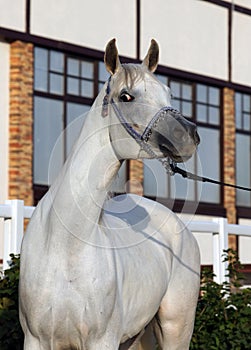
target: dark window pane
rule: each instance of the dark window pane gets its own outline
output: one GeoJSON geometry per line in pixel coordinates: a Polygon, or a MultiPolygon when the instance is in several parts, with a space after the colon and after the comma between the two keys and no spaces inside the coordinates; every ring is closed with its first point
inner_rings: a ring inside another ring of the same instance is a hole
{"type": "Polygon", "coordinates": [[[170,83],[170,87],[172,95],[174,98],[178,98],[181,97],[180,94],[180,83],[179,83],[172,81],[170,83]]]}
{"type": "Polygon", "coordinates": [[[243,95],[243,110],[246,112],[250,112],[250,96],[248,95],[243,95]]]}
{"type": "Polygon", "coordinates": [[[219,119],[220,121],[219,114],[219,109],[215,107],[209,107],[209,122],[210,124],[219,125],[219,119]]]}
{"type": "Polygon", "coordinates": [[[34,84],[35,91],[36,90],[46,92],[48,91],[48,82],[47,71],[46,71],[42,69],[35,69],[34,84]]]}
{"type": "Polygon", "coordinates": [[[35,69],[41,69],[45,71],[48,71],[48,50],[40,48],[35,48],[35,69]]]}
{"type": "Polygon", "coordinates": [[[106,69],[104,62],[99,62],[99,67],[98,65],[99,73],[99,78],[98,76],[99,81],[100,81],[104,82],[108,80],[109,76],[109,74],[106,69]]]}
{"type": "Polygon", "coordinates": [[[191,100],[192,98],[192,86],[188,84],[182,84],[182,98],[184,99],[191,100]]]}
{"type": "Polygon", "coordinates": [[[50,51],[50,70],[57,72],[63,73],[64,69],[64,55],[61,53],[54,51],[50,51]]]}
{"type": "Polygon", "coordinates": [[[79,60],[70,58],[67,61],[67,73],[68,75],[79,76],[79,62],[80,64],[79,60]]]}
{"type": "Polygon", "coordinates": [[[242,127],[242,95],[240,93],[236,93],[235,96],[235,116],[236,128],[241,129],[242,127]]]}
{"type": "Polygon", "coordinates": [[[81,76],[84,78],[93,79],[94,77],[94,67],[93,63],[84,61],[82,61],[81,64],[81,76]]]}
{"type": "MultiPolygon", "coordinates": [[[[170,179],[171,180],[170,197],[176,199],[174,198],[181,199],[191,201],[191,200],[195,200],[195,187],[196,183],[192,181],[188,181],[182,177],[178,176],[175,176],[170,179]]],[[[193,156],[188,162],[178,165],[185,170],[190,172],[194,172],[195,170],[194,164],[195,160],[193,156]]]]}
{"type": "Polygon", "coordinates": [[[183,101],[182,104],[182,108],[181,112],[186,116],[191,117],[192,115],[192,103],[183,101]]]}
{"type": "Polygon", "coordinates": [[[181,105],[179,100],[173,99],[172,99],[171,103],[172,107],[173,107],[178,110],[180,111],[181,109],[181,105]]]}
{"type": "MultiPolygon", "coordinates": [[[[236,133],[236,180],[237,184],[244,186],[250,187],[251,183],[251,160],[250,156],[251,150],[251,137],[248,135],[244,135],[240,133],[236,133]]],[[[237,190],[237,205],[244,206],[251,206],[251,198],[250,193],[242,190],[237,190]]]]}
{"type": "Polygon", "coordinates": [[[150,196],[155,196],[163,198],[168,196],[167,179],[168,181],[164,168],[161,164],[161,163],[156,160],[149,160],[145,159],[144,162],[144,194],[150,196]]]}
{"type": "MultiPolygon", "coordinates": [[[[202,175],[215,179],[220,180],[220,134],[219,130],[212,129],[203,127],[199,127],[198,132],[201,138],[201,142],[198,148],[198,162],[201,166],[200,165],[201,170],[200,171],[202,175]]],[[[220,203],[220,187],[213,184],[203,184],[202,191],[199,195],[199,199],[203,202],[220,203]]]]}
{"type": "Polygon", "coordinates": [[[67,80],[67,93],[74,95],[79,95],[79,79],[75,78],[68,77],[67,80]]]}
{"type": "Polygon", "coordinates": [[[34,182],[37,184],[42,184],[46,185],[50,184],[50,179],[58,173],[63,164],[63,146],[62,139],[58,139],[63,130],[63,102],[45,98],[35,97],[34,102],[34,182]],[[52,153],[54,153],[53,162],[51,159],[52,153]],[[54,147],[57,142],[56,149],[54,147]]]}
{"type": "Polygon", "coordinates": [[[35,68],[34,77],[34,86],[35,90],[46,92],[48,91],[48,50],[43,49],[39,48],[35,48],[35,60],[34,64],[35,68]]]}
{"type": "Polygon", "coordinates": [[[58,74],[50,73],[50,92],[53,93],[61,95],[63,95],[64,89],[64,81],[63,76],[58,74]]]}
{"type": "Polygon", "coordinates": [[[218,88],[210,87],[209,88],[209,104],[213,104],[214,105],[219,106],[220,102],[220,92],[218,88]]]}
{"type": "Polygon", "coordinates": [[[93,97],[93,82],[89,81],[82,80],[81,83],[81,96],[83,96],[91,98],[93,97]]]}
{"type": "Polygon", "coordinates": [[[99,83],[98,85],[99,93],[101,91],[104,85],[103,81],[102,83],[99,83]]]}
{"type": "Polygon", "coordinates": [[[204,122],[206,123],[207,121],[207,107],[205,105],[197,104],[196,109],[196,113],[197,121],[204,122]]]}
{"type": "Polygon", "coordinates": [[[205,85],[197,84],[197,90],[196,88],[197,96],[197,101],[206,103],[207,101],[207,87],[205,85]]]}
{"type": "Polygon", "coordinates": [[[250,114],[243,114],[243,129],[246,131],[250,131],[250,114]]]}

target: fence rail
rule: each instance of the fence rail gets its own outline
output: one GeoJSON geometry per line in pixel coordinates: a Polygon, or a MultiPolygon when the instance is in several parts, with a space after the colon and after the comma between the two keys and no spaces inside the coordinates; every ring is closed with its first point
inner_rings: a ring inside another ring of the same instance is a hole
{"type": "MultiPolygon", "coordinates": [[[[213,236],[213,269],[215,276],[215,280],[218,284],[228,280],[226,279],[227,262],[222,263],[222,258],[223,250],[228,249],[228,235],[231,234],[242,236],[251,237],[251,226],[247,225],[237,225],[229,224],[226,218],[216,218],[212,221],[196,221],[184,222],[192,232],[196,232],[210,234],[213,236]]],[[[21,200],[7,200],[4,205],[0,205],[0,218],[4,218],[4,246],[3,269],[9,268],[8,267],[9,254],[14,253],[16,254],[20,252],[21,244],[24,231],[24,218],[30,219],[35,208],[36,207],[24,206],[24,202],[21,200]]]]}
{"type": "Polygon", "coordinates": [[[9,255],[12,253],[16,254],[20,252],[22,239],[24,231],[24,219],[27,218],[27,219],[31,218],[33,212],[35,207],[28,206],[24,206],[24,202],[21,200],[6,200],[4,205],[0,205],[0,218],[4,218],[4,234],[3,267],[4,271],[8,266],[9,255]]]}

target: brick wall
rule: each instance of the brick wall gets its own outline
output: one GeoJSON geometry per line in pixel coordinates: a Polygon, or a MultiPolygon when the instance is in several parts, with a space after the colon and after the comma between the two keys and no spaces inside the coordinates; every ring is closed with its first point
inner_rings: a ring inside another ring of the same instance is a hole
{"type": "Polygon", "coordinates": [[[143,161],[141,160],[130,160],[129,163],[129,189],[127,185],[127,190],[131,193],[132,193],[143,196],[143,175],[144,177],[143,170],[143,161]]]}
{"type": "MultiPolygon", "coordinates": [[[[223,111],[224,115],[223,132],[223,152],[224,174],[224,182],[235,184],[235,124],[234,101],[234,90],[228,88],[224,88],[223,93],[223,105],[224,107],[223,111]]],[[[224,187],[224,205],[227,211],[227,217],[230,223],[236,223],[236,189],[229,187],[224,187]]]]}
{"type": "Polygon", "coordinates": [[[12,199],[16,198],[24,200],[26,205],[33,205],[32,175],[32,164],[33,148],[32,144],[33,140],[32,134],[33,112],[33,45],[28,43],[24,43],[20,41],[16,41],[10,44],[10,104],[9,127],[9,198],[12,199]]]}
{"type": "MultiPolygon", "coordinates": [[[[224,171],[223,176],[224,182],[228,183],[235,184],[235,123],[234,93],[234,90],[227,88],[223,88],[223,111],[224,115],[223,130],[223,161],[224,171]]],[[[224,187],[224,205],[229,223],[236,223],[236,189],[229,187],[224,187]]],[[[237,249],[238,242],[237,240],[237,236],[229,236],[229,246],[234,249],[237,249]]]]}

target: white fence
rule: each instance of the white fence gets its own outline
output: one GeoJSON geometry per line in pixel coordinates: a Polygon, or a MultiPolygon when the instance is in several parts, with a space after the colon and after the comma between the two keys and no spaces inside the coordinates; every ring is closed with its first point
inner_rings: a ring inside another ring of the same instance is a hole
{"type": "Polygon", "coordinates": [[[8,260],[10,260],[9,254],[13,253],[16,254],[20,252],[21,244],[24,231],[24,219],[26,218],[30,219],[35,208],[34,207],[24,206],[24,202],[21,200],[7,200],[4,205],[0,205],[0,218],[4,218],[4,244],[3,265],[3,269],[8,268],[8,260]]]}
{"type": "MultiPolygon", "coordinates": [[[[215,276],[215,282],[220,283],[226,281],[226,276],[227,263],[222,263],[222,258],[223,250],[228,249],[228,235],[232,234],[240,236],[247,236],[251,237],[251,226],[245,225],[238,225],[228,224],[227,219],[223,218],[215,218],[214,221],[191,221],[187,223],[188,228],[193,232],[205,233],[213,235],[213,269],[215,276]]],[[[35,208],[35,207],[24,206],[24,202],[21,200],[7,200],[4,205],[0,205],[0,217],[4,218],[4,246],[3,267],[4,269],[8,268],[9,253],[20,253],[21,243],[24,231],[24,218],[30,218],[35,208]]]]}

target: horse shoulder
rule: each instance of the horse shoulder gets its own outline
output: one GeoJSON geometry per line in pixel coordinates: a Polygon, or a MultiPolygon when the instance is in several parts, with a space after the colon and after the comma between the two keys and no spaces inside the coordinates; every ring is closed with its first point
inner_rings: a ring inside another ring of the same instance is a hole
{"type": "MultiPolygon", "coordinates": [[[[116,229],[114,233],[118,239],[118,232],[123,232],[123,227],[126,233],[122,236],[125,241],[124,244],[129,244],[133,243],[138,244],[146,241],[150,248],[149,254],[153,256],[157,254],[159,258],[164,254],[166,261],[175,260],[175,256],[180,256],[192,264],[198,264],[200,257],[198,245],[196,240],[190,231],[176,214],[166,207],[159,203],[140,196],[132,194],[118,196],[107,201],[105,205],[105,211],[102,218],[105,223],[110,222],[107,226],[121,228],[117,233],[116,229]]],[[[142,249],[148,249],[143,244],[142,249]]]]}

